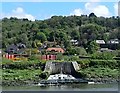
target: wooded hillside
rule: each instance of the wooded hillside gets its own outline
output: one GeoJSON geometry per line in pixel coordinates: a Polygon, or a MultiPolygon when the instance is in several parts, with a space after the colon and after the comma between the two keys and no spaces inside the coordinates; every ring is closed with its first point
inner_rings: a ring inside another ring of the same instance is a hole
{"type": "Polygon", "coordinates": [[[88,43],[89,45],[90,41],[99,40],[105,40],[106,42],[110,40],[111,39],[116,39],[120,40],[120,17],[112,17],[108,18],[102,17],[98,17],[93,13],[92,13],[88,15],[90,16],[85,15],[77,16],[52,16],[50,19],[44,20],[29,21],[28,19],[19,19],[11,17],[10,19],[6,18],[2,19],[2,47],[5,48],[9,45],[12,44],[23,43],[29,48],[34,48],[39,46],[39,44],[43,43],[46,41],[48,41],[53,42],[53,41],[57,42],[58,45],[67,49],[71,47],[70,39],[71,40],[76,40],[78,41],[78,45],[76,46],[81,46],[85,48],[85,49],[88,48],[88,43]]]}

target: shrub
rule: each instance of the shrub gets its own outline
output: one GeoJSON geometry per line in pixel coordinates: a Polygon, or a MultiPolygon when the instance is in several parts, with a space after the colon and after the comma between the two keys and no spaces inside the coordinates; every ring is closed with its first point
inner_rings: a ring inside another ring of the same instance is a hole
{"type": "Polygon", "coordinates": [[[79,56],[70,56],[69,61],[75,61],[79,60],[79,56]]]}
{"type": "Polygon", "coordinates": [[[3,57],[2,60],[2,64],[8,64],[12,62],[13,62],[13,61],[3,57]]]}
{"type": "Polygon", "coordinates": [[[99,59],[108,60],[112,60],[115,55],[113,53],[109,52],[98,52],[91,55],[92,60],[93,59],[99,59]]]}
{"type": "Polygon", "coordinates": [[[32,68],[37,69],[39,69],[44,70],[45,64],[47,62],[44,61],[35,60],[31,61],[27,61],[15,62],[6,63],[2,64],[2,68],[9,69],[22,69],[20,70],[25,69],[34,69],[32,68]]]}
{"type": "Polygon", "coordinates": [[[47,79],[49,75],[48,72],[43,72],[38,76],[43,79],[47,79]]]}
{"type": "Polygon", "coordinates": [[[89,67],[90,60],[86,59],[87,60],[78,60],[77,63],[80,64],[80,68],[84,69],[85,68],[89,67]]]}
{"type": "Polygon", "coordinates": [[[89,67],[108,67],[112,69],[117,68],[118,68],[118,62],[115,60],[90,60],[89,67]]]}
{"type": "Polygon", "coordinates": [[[62,60],[63,58],[63,57],[62,53],[58,53],[57,56],[57,60],[62,60]]]}
{"type": "Polygon", "coordinates": [[[86,50],[82,47],[76,47],[76,53],[79,55],[83,55],[81,56],[86,55],[87,55],[87,54],[86,50]]]}
{"type": "Polygon", "coordinates": [[[36,56],[34,54],[33,56],[32,54],[29,58],[29,60],[32,60],[30,61],[35,60],[33,61],[38,60],[40,59],[36,56]]]}

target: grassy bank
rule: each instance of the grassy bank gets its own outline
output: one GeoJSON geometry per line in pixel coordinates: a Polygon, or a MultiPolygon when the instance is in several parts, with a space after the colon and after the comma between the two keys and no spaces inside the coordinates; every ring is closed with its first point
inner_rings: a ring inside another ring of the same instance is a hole
{"type": "MultiPolygon", "coordinates": [[[[3,77],[2,75],[3,82],[3,86],[12,86],[17,85],[21,86],[19,85],[35,84],[39,82],[41,80],[46,78],[47,76],[48,75],[39,69],[34,69],[30,70],[26,69],[22,70],[17,69],[15,70],[9,69],[5,69],[1,72],[3,72],[3,77]]],[[[93,67],[90,68],[80,69],[79,74],[80,72],[83,77],[84,78],[90,80],[92,80],[98,82],[110,82],[118,80],[118,75],[119,77],[118,71],[119,73],[118,69],[102,68],[91,68],[93,67]]]]}
{"type": "Polygon", "coordinates": [[[38,82],[42,79],[45,79],[47,77],[47,73],[45,73],[43,72],[45,65],[46,61],[41,61],[36,59],[34,60],[22,61],[18,62],[20,61],[15,62],[11,60],[9,60],[5,58],[3,58],[2,61],[2,85],[9,86],[14,85],[12,86],[17,85],[24,85],[32,83],[32,84],[38,82]]]}
{"type": "Polygon", "coordinates": [[[83,75],[86,79],[100,81],[109,80],[107,81],[112,80],[114,80],[112,81],[118,80],[119,72],[119,70],[118,69],[104,68],[99,67],[99,68],[90,67],[88,68],[82,69],[79,71],[82,75],[83,73],[83,75]]]}
{"type": "MultiPolygon", "coordinates": [[[[45,61],[35,60],[23,61],[19,62],[15,62],[5,59],[3,59],[2,66],[2,84],[6,86],[16,85],[23,85],[36,83],[40,81],[42,79],[46,79],[48,77],[48,73],[43,72],[45,65],[46,62],[45,61]]],[[[108,80],[112,81],[114,80],[118,80],[118,76],[119,76],[118,72],[119,72],[118,66],[119,60],[106,60],[90,59],[87,59],[83,60],[77,60],[78,63],[80,67],[80,69],[78,73],[78,75],[82,75],[84,79],[85,78],[90,80],[99,81],[108,80]]]]}
{"type": "Polygon", "coordinates": [[[35,69],[30,70],[26,69],[22,70],[17,69],[15,70],[9,69],[5,69],[1,72],[3,72],[3,76],[2,77],[3,81],[3,85],[9,85],[7,86],[12,85],[17,85],[15,84],[20,85],[22,85],[20,84],[25,85],[26,84],[38,82],[40,79],[41,81],[41,76],[40,78],[42,71],[39,69],[35,70],[35,69]]]}

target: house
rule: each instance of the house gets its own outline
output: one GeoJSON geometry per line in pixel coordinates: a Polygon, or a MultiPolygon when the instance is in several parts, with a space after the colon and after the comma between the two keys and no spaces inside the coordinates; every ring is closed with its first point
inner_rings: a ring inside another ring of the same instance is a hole
{"type": "Polygon", "coordinates": [[[78,45],[78,41],[73,39],[69,41],[73,44],[71,45],[78,45]]]}
{"type": "Polygon", "coordinates": [[[109,49],[116,50],[119,46],[119,40],[117,39],[112,39],[108,41],[107,44],[109,49]]]}
{"type": "Polygon", "coordinates": [[[42,55],[41,58],[41,60],[56,60],[57,58],[57,56],[55,55],[42,55]]]}
{"type": "Polygon", "coordinates": [[[54,47],[50,48],[46,48],[48,49],[45,51],[49,52],[62,53],[66,52],[63,50],[65,49],[54,47]]]}
{"type": "Polygon", "coordinates": [[[27,54],[7,54],[9,53],[5,54],[4,53],[3,57],[14,61],[21,60],[27,60],[28,56],[27,54]]]}
{"type": "Polygon", "coordinates": [[[39,47],[38,48],[39,51],[49,48],[47,47],[51,47],[56,46],[57,42],[52,42],[46,41],[39,47]]]}
{"type": "Polygon", "coordinates": [[[13,44],[8,46],[5,51],[5,54],[3,54],[3,57],[14,61],[19,60],[27,60],[28,55],[24,53],[25,51],[26,46],[24,44],[20,43],[19,44],[15,44],[17,45],[13,44]]]}
{"type": "Polygon", "coordinates": [[[24,44],[20,43],[16,45],[14,44],[10,45],[6,48],[5,52],[9,54],[19,54],[24,52],[24,50],[26,47],[24,44]]]}
{"type": "Polygon", "coordinates": [[[43,55],[41,55],[41,59],[44,60],[56,60],[57,59],[57,55],[55,54],[60,53],[64,53],[65,52],[64,49],[60,48],[59,44],[58,47],[56,44],[56,47],[47,48],[46,50],[47,54],[43,55]]]}
{"type": "Polygon", "coordinates": [[[96,43],[99,44],[105,44],[105,41],[103,40],[96,40],[96,43]]]}
{"type": "Polygon", "coordinates": [[[18,42],[17,46],[19,49],[24,48],[26,48],[25,44],[19,43],[18,42]]]}
{"type": "Polygon", "coordinates": [[[109,44],[119,44],[119,40],[117,39],[112,39],[107,42],[109,44]]]}
{"type": "Polygon", "coordinates": [[[9,45],[6,49],[5,52],[9,54],[13,54],[17,52],[18,51],[18,47],[16,45],[12,44],[13,45],[9,45]]]}
{"type": "Polygon", "coordinates": [[[96,40],[96,42],[100,47],[101,48],[107,48],[107,46],[104,40],[96,40]]]}

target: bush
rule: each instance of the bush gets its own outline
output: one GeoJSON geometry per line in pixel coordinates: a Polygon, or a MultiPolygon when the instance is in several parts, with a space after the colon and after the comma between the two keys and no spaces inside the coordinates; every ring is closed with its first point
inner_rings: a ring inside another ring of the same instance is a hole
{"type": "Polygon", "coordinates": [[[69,61],[69,58],[71,57],[67,56],[63,56],[64,61],[69,61]]]}
{"type": "Polygon", "coordinates": [[[6,63],[2,64],[2,68],[9,69],[22,69],[20,70],[27,69],[34,69],[32,68],[36,69],[40,69],[43,70],[45,66],[45,62],[43,61],[22,61],[20,62],[14,62],[6,63]]]}
{"type": "Polygon", "coordinates": [[[99,67],[98,68],[90,67],[88,68],[82,69],[80,71],[81,75],[82,74],[87,78],[97,78],[95,79],[99,78],[103,78],[108,79],[109,78],[113,78],[117,79],[119,75],[118,74],[119,70],[118,72],[118,69],[113,69],[107,68],[101,67],[103,68],[99,67]]]}
{"type": "Polygon", "coordinates": [[[90,60],[89,67],[108,67],[112,69],[117,68],[118,68],[118,62],[115,60],[90,60]]]}
{"type": "Polygon", "coordinates": [[[3,57],[2,60],[2,64],[10,64],[12,61],[13,63],[13,61],[3,57]]]}
{"type": "Polygon", "coordinates": [[[79,60],[79,56],[70,56],[69,61],[75,61],[79,60]]]}
{"type": "Polygon", "coordinates": [[[49,75],[48,72],[43,72],[38,76],[43,79],[47,79],[49,75]]]}
{"type": "Polygon", "coordinates": [[[63,58],[63,57],[62,53],[58,53],[57,56],[57,60],[62,60],[63,58]]]}
{"type": "Polygon", "coordinates": [[[86,50],[82,47],[76,47],[76,54],[80,55],[84,56],[82,55],[87,55],[87,54],[86,50]]]}
{"type": "Polygon", "coordinates": [[[35,61],[40,59],[36,56],[34,55],[33,55],[32,54],[29,58],[30,61],[34,60],[35,61]]]}
{"type": "Polygon", "coordinates": [[[91,58],[93,59],[97,59],[108,60],[113,60],[113,58],[115,55],[113,53],[109,52],[98,52],[93,54],[92,54],[91,58]]]}
{"type": "Polygon", "coordinates": [[[87,55],[87,54],[86,50],[82,47],[74,47],[67,49],[67,52],[65,54],[69,55],[67,54],[72,55],[76,55],[74,54],[79,55],[87,55]]]}
{"type": "Polygon", "coordinates": [[[77,63],[80,64],[80,68],[83,69],[89,67],[90,60],[86,59],[87,60],[78,60],[77,63]]]}

